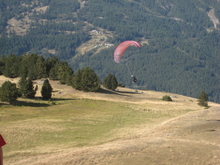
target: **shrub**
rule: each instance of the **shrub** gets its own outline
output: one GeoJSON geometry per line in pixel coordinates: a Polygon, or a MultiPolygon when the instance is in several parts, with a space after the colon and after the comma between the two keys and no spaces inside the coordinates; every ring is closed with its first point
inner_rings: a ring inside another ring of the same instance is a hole
{"type": "Polygon", "coordinates": [[[171,97],[167,95],[166,95],[164,96],[163,96],[162,100],[167,101],[172,101],[171,97]]]}

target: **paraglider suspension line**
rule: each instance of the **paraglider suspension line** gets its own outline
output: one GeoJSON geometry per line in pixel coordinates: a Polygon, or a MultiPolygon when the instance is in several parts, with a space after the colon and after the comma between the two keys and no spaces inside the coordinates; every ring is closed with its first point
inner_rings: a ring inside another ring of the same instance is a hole
{"type": "Polygon", "coordinates": [[[133,75],[131,72],[131,71],[127,63],[126,64],[126,65],[131,76],[132,75],[133,75]]]}

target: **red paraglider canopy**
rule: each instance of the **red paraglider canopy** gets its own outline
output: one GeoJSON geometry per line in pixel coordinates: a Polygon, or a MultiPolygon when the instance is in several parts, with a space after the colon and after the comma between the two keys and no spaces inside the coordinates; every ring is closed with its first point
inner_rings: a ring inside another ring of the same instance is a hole
{"type": "Polygon", "coordinates": [[[135,41],[125,41],[121,43],[116,47],[116,48],[114,52],[114,60],[116,63],[120,63],[120,60],[122,56],[125,51],[129,46],[133,45],[139,48],[141,47],[141,44],[139,42],[135,41]]]}

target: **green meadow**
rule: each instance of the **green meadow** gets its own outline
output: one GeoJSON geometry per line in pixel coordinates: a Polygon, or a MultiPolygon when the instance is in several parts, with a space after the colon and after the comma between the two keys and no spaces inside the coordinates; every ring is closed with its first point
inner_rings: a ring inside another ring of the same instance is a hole
{"type": "MultiPolygon", "coordinates": [[[[98,100],[82,99],[56,99],[51,102],[38,100],[28,100],[20,99],[13,105],[0,105],[0,123],[1,133],[7,141],[7,145],[4,147],[5,159],[14,158],[19,155],[32,155],[42,153],[55,152],[61,149],[96,145],[122,138],[126,138],[131,132],[134,133],[136,127],[140,127],[140,125],[151,124],[155,123],[164,119],[170,118],[175,116],[177,112],[169,111],[164,112],[147,110],[137,110],[138,106],[133,104],[98,100]]],[[[178,111],[179,114],[186,113],[187,110],[178,111]]]]}

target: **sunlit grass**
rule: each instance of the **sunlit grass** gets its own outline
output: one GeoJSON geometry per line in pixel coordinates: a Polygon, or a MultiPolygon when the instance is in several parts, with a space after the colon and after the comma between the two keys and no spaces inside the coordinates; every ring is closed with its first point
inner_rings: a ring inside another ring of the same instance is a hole
{"type": "Polygon", "coordinates": [[[56,100],[54,105],[47,101],[35,100],[18,100],[17,106],[5,105],[1,106],[0,113],[0,122],[1,134],[3,134],[8,144],[4,147],[5,153],[5,158],[8,159],[19,154],[28,154],[32,155],[38,153],[43,153],[55,151],[61,149],[100,144],[119,138],[123,135],[124,136],[123,132],[118,132],[127,128],[135,129],[138,125],[156,122],[160,122],[177,114],[182,114],[187,112],[189,110],[184,110],[176,112],[174,111],[159,111],[151,109],[151,107],[140,108],[136,105],[125,103],[85,99],[60,99],[56,100]]]}

